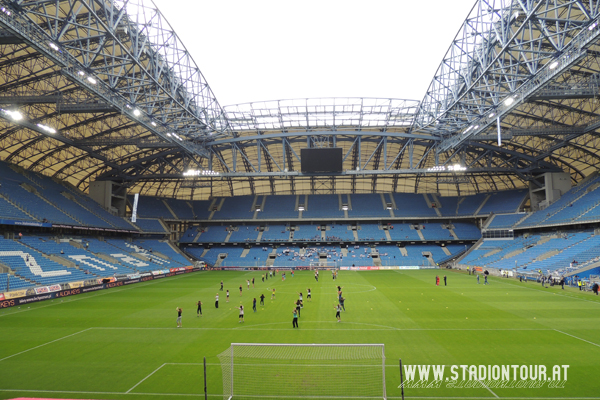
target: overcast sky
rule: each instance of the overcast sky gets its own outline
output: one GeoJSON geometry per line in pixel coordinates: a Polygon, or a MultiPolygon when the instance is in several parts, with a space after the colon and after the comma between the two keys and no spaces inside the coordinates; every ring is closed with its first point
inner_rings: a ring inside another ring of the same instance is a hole
{"type": "Polygon", "coordinates": [[[283,0],[154,0],[191,54],[222,106],[257,101],[300,98],[337,97],[372,97],[422,100],[425,93],[446,51],[474,4],[476,0],[440,0],[410,1],[404,0],[318,1],[306,0],[295,2],[283,0]]]}

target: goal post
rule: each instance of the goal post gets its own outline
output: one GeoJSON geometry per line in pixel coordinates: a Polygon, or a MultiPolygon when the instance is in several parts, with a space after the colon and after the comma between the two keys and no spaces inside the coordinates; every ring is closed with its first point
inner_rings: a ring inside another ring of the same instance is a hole
{"type": "Polygon", "coordinates": [[[231,347],[218,355],[221,365],[223,380],[223,400],[256,399],[286,399],[291,400],[311,398],[360,399],[386,399],[385,372],[385,353],[383,344],[281,344],[259,343],[232,343],[231,347]]]}

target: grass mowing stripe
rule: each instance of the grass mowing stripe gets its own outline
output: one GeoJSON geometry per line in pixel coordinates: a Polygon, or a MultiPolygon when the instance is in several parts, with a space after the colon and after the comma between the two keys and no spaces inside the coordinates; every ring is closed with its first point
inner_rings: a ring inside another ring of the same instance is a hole
{"type": "Polygon", "coordinates": [[[128,394],[129,393],[134,389],[159,370],[167,364],[164,363],[156,369],[155,370],[140,381],[126,392],[124,393],[128,394]]]}
{"type": "Polygon", "coordinates": [[[578,337],[561,331],[556,329],[553,329],[556,331],[563,334],[577,339],[588,343],[593,345],[597,347],[600,347],[600,345],[584,339],[578,337]]]}
{"type": "Polygon", "coordinates": [[[88,328],[83,330],[54,340],[34,347],[20,352],[6,357],[1,359],[0,358],[0,362],[11,358],[24,353],[37,349],[42,347],[62,340],[79,334],[87,331],[93,328],[88,328]]]}

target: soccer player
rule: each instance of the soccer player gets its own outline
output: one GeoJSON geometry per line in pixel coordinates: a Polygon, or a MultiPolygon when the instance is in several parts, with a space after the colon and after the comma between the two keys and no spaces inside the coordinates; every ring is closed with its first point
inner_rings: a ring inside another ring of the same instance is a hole
{"type": "Polygon", "coordinates": [[[197,316],[202,316],[202,303],[203,302],[199,301],[197,303],[197,316]]]}
{"type": "Polygon", "coordinates": [[[254,289],[255,285],[255,279],[253,276],[252,281],[252,286],[254,289]]]}
{"type": "Polygon", "coordinates": [[[488,283],[488,279],[487,275],[484,275],[484,285],[487,285],[488,283]]]}
{"type": "Polygon", "coordinates": [[[309,288],[307,288],[307,300],[311,300],[311,289],[309,288]]]}
{"type": "Polygon", "coordinates": [[[340,297],[339,300],[339,304],[343,309],[344,313],[345,311],[345,304],[344,306],[345,299],[344,297],[340,297]]]}
{"type": "Polygon", "coordinates": [[[215,299],[215,308],[217,308],[218,310],[219,304],[219,295],[217,292],[215,299]]]}
{"type": "Polygon", "coordinates": [[[334,309],[336,309],[336,314],[337,322],[340,322],[340,317],[341,307],[339,303],[334,309]]]}
{"type": "Polygon", "coordinates": [[[262,274],[262,281],[264,284],[265,280],[265,274],[262,274]]]}
{"type": "Polygon", "coordinates": [[[315,274],[314,276],[317,283],[318,281],[318,276],[319,278],[318,270],[315,270],[315,274]]]}
{"type": "Polygon", "coordinates": [[[298,324],[298,317],[297,310],[295,307],[293,310],[293,328],[299,327],[298,324]]]}
{"type": "Polygon", "coordinates": [[[439,286],[439,282],[440,282],[439,276],[436,275],[436,286],[439,286]]]}
{"type": "Polygon", "coordinates": [[[298,314],[298,316],[300,316],[301,306],[301,302],[302,301],[298,300],[293,304],[295,304],[296,310],[298,314]]]}
{"type": "Polygon", "coordinates": [[[177,328],[183,327],[182,326],[182,309],[179,307],[177,307],[178,316],[177,319],[177,328]]]}
{"type": "Polygon", "coordinates": [[[260,299],[260,305],[263,305],[264,307],[264,301],[265,297],[264,294],[261,294],[260,299]]]}
{"type": "Polygon", "coordinates": [[[247,288],[249,291],[250,284],[250,280],[247,280],[247,288]]]}
{"type": "Polygon", "coordinates": [[[223,291],[223,282],[221,279],[220,287],[220,291],[223,291]]]}
{"type": "Polygon", "coordinates": [[[240,305],[239,308],[239,321],[237,322],[244,322],[244,310],[243,305],[240,305]]]}
{"type": "Polygon", "coordinates": [[[447,278],[445,274],[443,280],[444,278],[444,286],[447,286],[447,278]]]}
{"type": "Polygon", "coordinates": [[[226,302],[229,302],[229,291],[227,288],[226,295],[226,302]]]}
{"type": "Polygon", "coordinates": [[[299,296],[299,301],[302,302],[303,300],[303,295],[301,291],[299,294],[298,292],[299,296]]]}
{"type": "Polygon", "coordinates": [[[479,285],[480,282],[480,278],[478,273],[477,275],[477,282],[479,285]]]}
{"type": "Polygon", "coordinates": [[[274,287],[272,290],[272,296],[271,298],[272,300],[275,299],[275,291],[276,291],[274,287]]]}
{"type": "Polygon", "coordinates": [[[256,312],[256,300],[257,302],[256,298],[253,298],[253,312],[256,312]]]}
{"type": "Polygon", "coordinates": [[[240,296],[242,296],[242,292],[243,288],[241,284],[239,287],[240,296]]]}

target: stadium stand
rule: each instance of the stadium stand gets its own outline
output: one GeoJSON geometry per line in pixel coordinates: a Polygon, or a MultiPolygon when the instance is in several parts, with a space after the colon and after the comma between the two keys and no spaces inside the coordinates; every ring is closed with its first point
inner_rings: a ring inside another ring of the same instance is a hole
{"type": "Polygon", "coordinates": [[[528,215],[525,213],[518,213],[516,214],[497,214],[492,216],[486,228],[489,229],[494,229],[511,228],[515,225],[522,219],[528,215]]]}
{"type": "Polygon", "coordinates": [[[348,215],[350,218],[373,217],[381,217],[383,218],[390,217],[390,212],[385,207],[382,202],[380,194],[353,194],[349,196],[351,200],[351,209],[348,210],[348,215]]]}
{"type": "Polygon", "coordinates": [[[297,218],[298,212],[294,210],[295,208],[297,195],[277,195],[279,196],[269,195],[266,198],[263,210],[259,213],[258,218],[263,219],[297,218]]]}
{"type": "Polygon", "coordinates": [[[194,211],[192,207],[188,201],[181,200],[177,199],[164,199],[164,201],[169,208],[174,212],[178,219],[185,220],[191,220],[195,218],[194,211]]]}
{"type": "Polygon", "coordinates": [[[416,216],[425,217],[433,217],[438,216],[434,208],[430,208],[425,200],[424,196],[421,194],[399,193],[393,193],[394,200],[397,208],[393,210],[395,217],[412,217],[416,216]]]}
{"type": "Polygon", "coordinates": [[[499,214],[502,213],[514,213],[519,211],[519,208],[528,196],[529,194],[528,190],[521,189],[521,190],[502,191],[489,194],[489,197],[478,213],[478,215],[485,215],[493,213],[499,214]]]}
{"type": "Polygon", "coordinates": [[[216,211],[213,216],[212,220],[237,220],[252,219],[255,211],[252,207],[254,203],[254,196],[237,196],[235,197],[229,197],[225,198],[220,210],[216,211]]]}
{"type": "Polygon", "coordinates": [[[344,212],[340,210],[339,199],[337,195],[308,195],[308,204],[305,204],[305,211],[302,212],[302,218],[324,218],[328,219],[337,218],[344,218],[344,212]]]}

